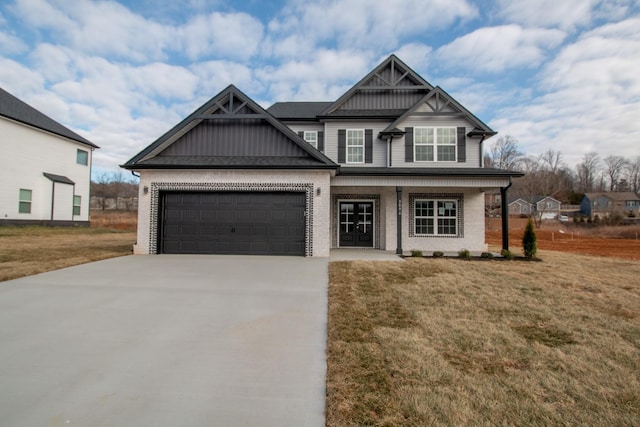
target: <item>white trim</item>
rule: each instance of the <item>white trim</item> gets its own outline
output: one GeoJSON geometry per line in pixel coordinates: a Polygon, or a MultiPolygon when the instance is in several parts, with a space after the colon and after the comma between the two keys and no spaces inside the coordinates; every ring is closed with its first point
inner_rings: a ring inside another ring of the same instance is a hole
{"type": "MultiPolygon", "coordinates": [[[[372,217],[371,221],[372,229],[372,244],[371,249],[376,248],[376,231],[375,227],[376,221],[376,200],[372,199],[354,199],[348,198],[342,199],[338,197],[336,200],[337,218],[338,223],[336,230],[336,247],[341,249],[340,242],[340,228],[341,222],[340,213],[340,203],[359,203],[361,202],[372,203],[372,217]]],[[[349,248],[359,248],[366,249],[369,247],[346,246],[342,247],[349,248]]]]}
{"type": "Polygon", "coordinates": [[[416,198],[413,203],[413,212],[409,212],[412,216],[412,220],[414,223],[414,233],[416,237],[447,236],[459,236],[459,201],[455,199],[437,198],[416,198]],[[433,219],[433,233],[418,233],[415,221],[421,218],[433,219]],[[438,222],[439,219],[451,219],[455,220],[455,233],[445,233],[439,234],[438,229],[439,225],[438,222]],[[416,215],[417,202],[433,202],[433,216],[420,216],[416,215]],[[445,203],[448,202],[453,202],[455,205],[455,215],[451,216],[441,216],[438,212],[438,204],[441,202],[445,203]]]}

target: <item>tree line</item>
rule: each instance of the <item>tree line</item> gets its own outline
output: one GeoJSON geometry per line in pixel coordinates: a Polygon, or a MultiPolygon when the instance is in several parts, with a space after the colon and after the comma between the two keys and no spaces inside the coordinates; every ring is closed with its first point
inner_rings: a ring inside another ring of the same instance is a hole
{"type": "Polygon", "coordinates": [[[525,173],[525,176],[514,180],[509,194],[516,197],[550,196],[564,203],[579,204],[584,194],[591,192],[633,192],[640,195],[640,155],[633,159],[612,155],[602,158],[595,152],[586,153],[580,162],[572,169],[566,164],[561,151],[550,149],[536,157],[523,153],[514,137],[507,135],[497,139],[484,155],[484,167],[512,170],[525,173]]]}
{"type": "Polygon", "coordinates": [[[91,207],[99,209],[114,209],[137,210],[138,184],[137,178],[120,172],[112,172],[110,173],[102,173],[92,178],[91,183],[91,207]]]}

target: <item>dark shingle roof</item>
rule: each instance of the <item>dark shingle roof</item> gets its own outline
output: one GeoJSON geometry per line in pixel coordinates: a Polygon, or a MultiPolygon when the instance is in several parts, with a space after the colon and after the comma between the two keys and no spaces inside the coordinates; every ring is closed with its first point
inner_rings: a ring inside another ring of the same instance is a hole
{"type": "Polygon", "coordinates": [[[88,145],[95,148],[100,148],[86,139],[42,113],[1,88],[0,89],[0,115],[5,117],[63,137],[88,145]]]}
{"type": "Polygon", "coordinates": [[[44,176],[54,182],[55,182],[66,184],[73,185],[75,184],[72,180],[65,176],[48,173],[43,173],[44,176]]]}
{"type": "Polygon", "coordinates": [[[315,120],[318,115],[333,102],[278,102],[267,108],[268,112],[278,119],[285,120],[289,119],[294,120],[315,120]]]}

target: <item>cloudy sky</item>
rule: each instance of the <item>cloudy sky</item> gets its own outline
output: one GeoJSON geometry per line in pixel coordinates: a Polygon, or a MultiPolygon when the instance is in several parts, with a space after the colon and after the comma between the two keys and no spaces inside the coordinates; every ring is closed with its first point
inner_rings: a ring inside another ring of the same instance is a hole
{"type": "Polygon", "coordinates": [[[93,157],[97,173],[114,170],[231,82],[265,107],[277,101],[333,101],[392,52],[433,84],[441,87],[501,134],[516,137],[525,152],[534,156],[550,148],[561,151],[569,165],[575,165],[586,152],[597,151],[602,157],[612,154],[633,158],[640,155],[640,0],[282,0],[189,0],[175,1],[3,0],[0,4],[0,86],[103,148],[93,157]]]}

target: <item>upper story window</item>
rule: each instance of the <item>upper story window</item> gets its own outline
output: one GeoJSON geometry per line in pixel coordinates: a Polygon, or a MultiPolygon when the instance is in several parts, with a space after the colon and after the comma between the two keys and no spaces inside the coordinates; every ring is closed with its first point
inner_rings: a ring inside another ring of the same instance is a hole
{"type": "Polygon", "coordinates": [[[77,164],[86,165],[88,165],[88,152],[84,150],[78,149],[77,150],[77,155],[76,160],[77,164]]]}
{"type": "Polygon", "coordinates": [[[303,139],[310,144],[315,148],[318,148],[318,132],[316,131],[304,131],[303,139]]]}
{"type": "Polygon", "coordinates": [[[365,159],[364,156],[365,148],[364,133],[364,129],[346,129],[346,163],[364,163],[365,159]]]}
{"type": "Polygon", "coordinates": [[[27,214],[31,213],[32,194],[32,190],[24,189],[19,189],[19,213],[23,213],[27,214]]]}
{"type": "Polygon", "coordinates": [[[415,161],[456,161],[456,128],[428,128],[418,127],[414,129],[414,157],[415,161]]]}
{"type": "Polygon", "coordinates": [[[629,200],[630,201],[626,201],[625,205],[627,206],[625,207],[631,208],[635,207],[639,204],[638,203],[637,201],[629,200]]]}

